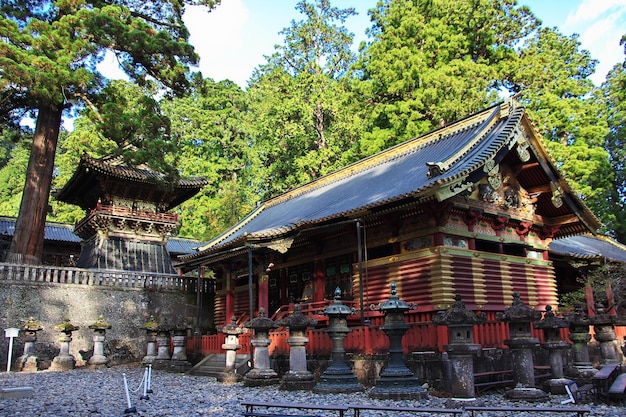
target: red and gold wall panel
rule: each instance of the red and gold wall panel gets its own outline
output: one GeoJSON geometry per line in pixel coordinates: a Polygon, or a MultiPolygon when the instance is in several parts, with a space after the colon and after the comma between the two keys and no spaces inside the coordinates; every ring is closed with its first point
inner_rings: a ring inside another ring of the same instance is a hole
{"type": "MultiPolygon", "coordinates": [[[[366,289],[364,296],[364,304],[377,304],[388,299],[391,282],[396,282],[399,297],[405,301],[417,303],[420,311],[434,311],[448,308],[457,293],[461,295],[464,302],[472,310],[501,311],[509,307],[513,300],[513,292],[520,292],[523,302],[534,308],[545,309],[546,304],[557,306],[557,295],[555,275],[551,263],[543,260],[482,252],[461,248],[437,247],[370,261],[364,269],[367,278],[363,279],[363,285],[366,289]]],[[[358,274],[353,274],[353,283],[355,301],[360,298],[360,280],[358,274]]]]}

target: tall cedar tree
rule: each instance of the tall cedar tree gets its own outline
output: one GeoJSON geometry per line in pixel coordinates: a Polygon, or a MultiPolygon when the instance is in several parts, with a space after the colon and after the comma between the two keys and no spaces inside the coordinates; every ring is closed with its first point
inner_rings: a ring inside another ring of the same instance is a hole
{"type": "Polygon", "coordinates": [[[265,172],[261,175],[264,179],[258,192],[265,198],[319,177],[345,164],[348,150],[356,143],[361,124],[356,121],[351,107],[353,103],[344,78],[355,57],[350,49],[354,36],[341,24],[355,13],[354,9],[340,9],[332,7],[329,0],[315,0],[314,2],[300,1],[295,8],[306,17],[299,21],[292,20],[291,25],[280,32],[284,37],[284,44],[276,46],[276,52],[267,59],[267,63],[256,69],[252,77],[249,92],[251,117],[249,133],[254,137],[259,160],[264,164],[265,172]]]}
{"type": "Polygon", "coordinates": [[[0,91],[9,91],[24,98],[23,105],[37,112],[35,130],[21,205],[14,235],[8,256],[9,261],[35,264],[41,262],[45,222],[56,151],[63,111],[81,103],[89,102],[102,88],[104,79],[96,67],[108,51],[114,52],[122,68],[132,80],[141,83],[150,77],[158,80],[175,92],[184,91],[187,86],[188,65],[196,63],[197,57],[192,46],[187,43],[189,34],[182,20],[185,4],[204,4],[212,7],[217,0],[151,0],[139,2],[132,0],[0,0],[0,91]]]}
{"type": "Polygon", "coordinates": [[[408,139],[422,134],[484,108],[499,99],[498,95],[502,71],[516,58],[515,47],[540,24],[527,7],[516,7],[516,0],[434,0],[426,1],[404,0],[379,0],[376,8],[371,11],[373,25],[369,32],[372,42],[363,46],[356,67],[356,75],[359,79],[355,86],[368,109],[367,124],[361,145],[363,155],[370,155],[408,139]]]}
{"type": "MultiPolygon", "coordinates": [[[[605,148],[609,153],[611,165],[615,174],[614,183],[610,195],[608,212],[612,215],[607,225],[613,232],[614,237],[621,242],[626,242],[626,112],[626,58],[622,63],[616,64],[608,75],[606,81],[602,86],[602,96],[607,113],[609,133],[606,137],[605,148]]],[[[626,34],[620,39],[626,56],[626,34]]]]}

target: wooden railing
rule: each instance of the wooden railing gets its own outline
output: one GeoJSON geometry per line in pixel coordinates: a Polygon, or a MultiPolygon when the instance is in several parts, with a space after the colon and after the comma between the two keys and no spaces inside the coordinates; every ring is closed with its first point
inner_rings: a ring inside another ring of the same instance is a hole
{"type": "Polygon", "coordinates": [[[95,270],[67,267],[61,267],[41,265],[32,265],[5,263],[0,263],[0,281],[13,281],[79,285],[130,288],[143,288],[177,290],[183,291],[196,290],[196,277],[185,277],[176,275],[131,271],[105,270],[95,270]]]}

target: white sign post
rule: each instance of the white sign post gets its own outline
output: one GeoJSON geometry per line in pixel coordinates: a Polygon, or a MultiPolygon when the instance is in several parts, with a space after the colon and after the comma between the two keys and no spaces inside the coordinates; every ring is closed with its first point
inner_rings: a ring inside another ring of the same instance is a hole
{"type": "Polygon", "coordinates": [[[10,371],[12,357],[13,339],[14,337],[18,337],[19,333],[19,329],[17,328],[8,328],[4,330],[5,332],[5,337],[9,337],[9,343],[7,357],[7,368],[6,372],[9,373],[10,371]]]}

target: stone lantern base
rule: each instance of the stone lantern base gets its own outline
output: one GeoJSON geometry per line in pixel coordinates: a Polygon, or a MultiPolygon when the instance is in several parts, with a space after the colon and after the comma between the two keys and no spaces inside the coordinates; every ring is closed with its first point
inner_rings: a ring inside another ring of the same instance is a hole
{"type": "Polygon", "coordinates": [[[280,389],[293,391],[294,390],[311,390],[315,385],[315,381],[313,373],[309,371],[295,371],[291,370],[286,372],[281,380],[280,385],[280,389]]]}
{"type": "Polygon", "coordinates": [[[517,387],[510,390],[506,391],[505,396],[507,399],[533,402],[536,401],[544,401],[548,399],[548,394],[540,389],[529,387],[517,387]]]}
{"type": "Polygon", "coordinates": [[[39,360],[36,356],[32,355],[23,355],[17,359],[18,369],[21,372],[37,372],[38,370],[39,360]]]}
{"type": "Polygon", "coordinates": [[[348,366],[336,366],[330,365],[320,377],[318,384],[314,387],[313,391],[319,393],[348,393],[364,391],[364,387],[359,383],[356,377],[348,366]]]}
{"type": "Polygon", "coordinates": [[[378,399],[390,399],[394,400],[413,399],[426,399],[428,395],[427,391],[420,385],[418,379],[413,377],[412,378],[394,381],[388,379],[383,381],[378,381],[375,387],[370,390],[368,394],[371,398],[378,399]]]}
{"type": "Polygon", "coordinates": [[[554,378],[548,380],[543,383],[543,390],[551,394],[568,394],[565,387],[573,381],[566,378],[554,378]]]}
{"type": "Polygon", "coordinates": [[[54,371],[62,371],[71,370],[75,368],[75,360],[73,356],[69,355],[62,356],[56,356],[53,360],[49,369],[49,370],[54,371]]]}
{"type": "Polygon", "coordinates": [[[263,369],[258,369],[256,368],[249,371],[245,376],[243,380],[244,386],[250,387],[267,386],[279,384],[280,380],[277,373],[273,369],[269,368],[263,369]]]}

